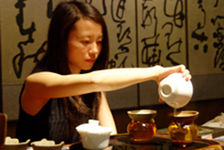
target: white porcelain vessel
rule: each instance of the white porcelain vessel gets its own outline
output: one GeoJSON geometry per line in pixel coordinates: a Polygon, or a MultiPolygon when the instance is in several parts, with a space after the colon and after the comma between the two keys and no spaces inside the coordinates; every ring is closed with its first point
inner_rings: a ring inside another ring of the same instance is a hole
{"type": "Polygon", "coordinates": [[[171,107],[175,108],[179,108],[183,107],[188,104],[192,97],[193,93],[193,86],[191,81],[190,80],[186,81],[186,80],[182,75],[181,73],[173,73],[161,81],[159,85],[158,92],[161,99],[162,100],[171,107]]]}
{"type": "Polygon", "coordinates": [[[89,120],[89,123],[82,124],[76,127],[77,130],[80,135],[82,143],[82,145],[85,149],[98,150],[106,148],[109,144],[110,134],[112,131],[112,129],[108,127],[104,127],[100,126],[98,121],[96,120],[89,120]]]}
{"type": "MultiPolygon", "coordinates": [[[[32,145],[33,150],[61,150],[64,144],[64,141],[61,142],[57,144],[56,145],[55,141],[51,140],[48,140],[44,138],[39,141],[37,141],[31,142],[31,147],[32,145]]],[[[28,150],[32,150],[31,148],[28,150]]]]}
{"type": "Polygon", "coordinates": [[[5,138],[4,145],[4,150],[24,150],[29,147],[28,146],[28,145],[30,141],[30,139],[26,140],[28,141],[23,142],[19,142],[19,139],[15,138],[12,138],[8,136],[5,138]]]}

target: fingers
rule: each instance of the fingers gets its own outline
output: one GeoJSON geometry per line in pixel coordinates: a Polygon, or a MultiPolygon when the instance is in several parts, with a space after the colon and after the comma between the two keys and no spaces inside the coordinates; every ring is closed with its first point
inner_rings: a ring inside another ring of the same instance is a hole
{"type": "Polygon", "coordinates": [[[169,74],[174,73],[179,73],[177,72],[182,73],[186,70],[186,67],[183,65],[180,65],[176,66],[168,67],[166,68],[169,73],[169,74]]]}
{"type": "Polygon", "coordinates": [[[187,69],[186,68],[184,65],[180,65],[181,70],[180,68],[183,78],[184,77],[187,81],[191,79],[191,75],[189,70],[187,69]]]}
{"type": "Polygon", "coordinates": [[[191,79],[191,75],[189,70],[187,69],[186,69],[185,65],[181,64],[181,65],[171,67],[169,70],[170,70],[170,73],[168,74],[176,73],[174,72],[178,73],[182,73],[182,75],[186,80],[187,81],[191,79]]]}
{"type": "Polygon", "coordinates": [[[169,67],[163,67],[161,73],[159,73],[157,83],[158,83],[162,80],[168,76],[173,73],[182,73],[184,78],[186,79],[186,81],[190,80],[192,76],[191,75],[189,70],[187,69],[186,69],[185,65],[181,64],[181,65],[169,67]]]}
{"type": "Polygon", "coordinates": [[[191,75],[189,71],[189,70],[186,69],[183,73],[183,76],[187,81],[191,79],[191,75]]]}
{"type": "Polygon", "coordinates": [[[181,72],[184,72],[186,69],[185,65],[181,64],[182,65],[179,65],[181,72]]]}

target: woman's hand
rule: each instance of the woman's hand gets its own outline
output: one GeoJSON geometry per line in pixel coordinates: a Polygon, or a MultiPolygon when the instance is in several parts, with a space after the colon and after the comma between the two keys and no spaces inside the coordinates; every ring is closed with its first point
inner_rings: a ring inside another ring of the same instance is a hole
{"type": "MultiPolygon", "coordinates": [[[[186,68],[184,65],[180,65],[171,67],[166,67],[156,66],[161,70],[156,81],[159,86],[160,82],[161,81],[168,76],[173,73],[182,73],[183,76],[186,80],[187,81],[191,79],[191,75],[189,70],[187,69],[186,68]]],[[[159,102],[163,102],[163,100],[159,98],[159,102]]]]}
{"type": "Polygon", "coordinates": [[[182,73],[184,78],[185,78],[187,82],[189,80],[191,79],[191,75],[188,69],[185,69],[187,68],[183,65],[177,65],[179,66],[166,67],[156,66],[159,67],[161,71],[160,72],[156,81],[157,83],[158,84],[159,84],[161,80],[162,80],[168,76],[173,73],[182,73]]]}

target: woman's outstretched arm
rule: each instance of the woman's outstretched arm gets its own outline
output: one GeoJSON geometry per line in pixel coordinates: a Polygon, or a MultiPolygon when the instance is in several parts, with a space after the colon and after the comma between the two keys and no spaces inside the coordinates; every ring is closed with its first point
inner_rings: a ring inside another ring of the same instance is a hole
{"type": "Polygon", "coordinates": [[[98,71],[94,71],[90,73],[82,74],[60,75],[55,73],[49,72],[41,72],[32,74],[26,78],[24,91],[22,95],[22,106],[25,111],[30,112],[31,110],[31,114],[36,114],[47,102],[51,98],[55,98],[86,94],[87,93],[103,91],[109,91],[116,90],[130,86],[139,83],[150,80],[154,80],[158,83],[164,78],[170,74],[177,72],[182,72],[188,81],[191,77],[188,70],[186,69],[184,65],[180,65],[173,67],[165,67],[157,66],[146,68],[132,68],[110,69],[102,70],[98,71]]]}

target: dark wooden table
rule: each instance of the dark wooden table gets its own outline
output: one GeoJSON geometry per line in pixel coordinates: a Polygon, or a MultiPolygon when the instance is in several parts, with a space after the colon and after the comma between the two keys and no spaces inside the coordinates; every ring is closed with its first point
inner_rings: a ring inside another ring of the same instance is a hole
{"type": "MultiPolygon", "coordinates": [[[[222,150],[222,147],[216,142],[212,140],[208,140],[198,139],[188,145],[178,145],[174,144],[166,133],[157,133],[153,139],[150,142],[144,143],[139,144],[131,143],[128,135],[126,134],[120,134],[115,136],[111,136],[110,138],[110,142],[109,147],[104,150],[222,150]]],[[[85,150],[82,147],[81,143],[76,143],[72,145],[71,144],[70,150],[85,150]]]]}

